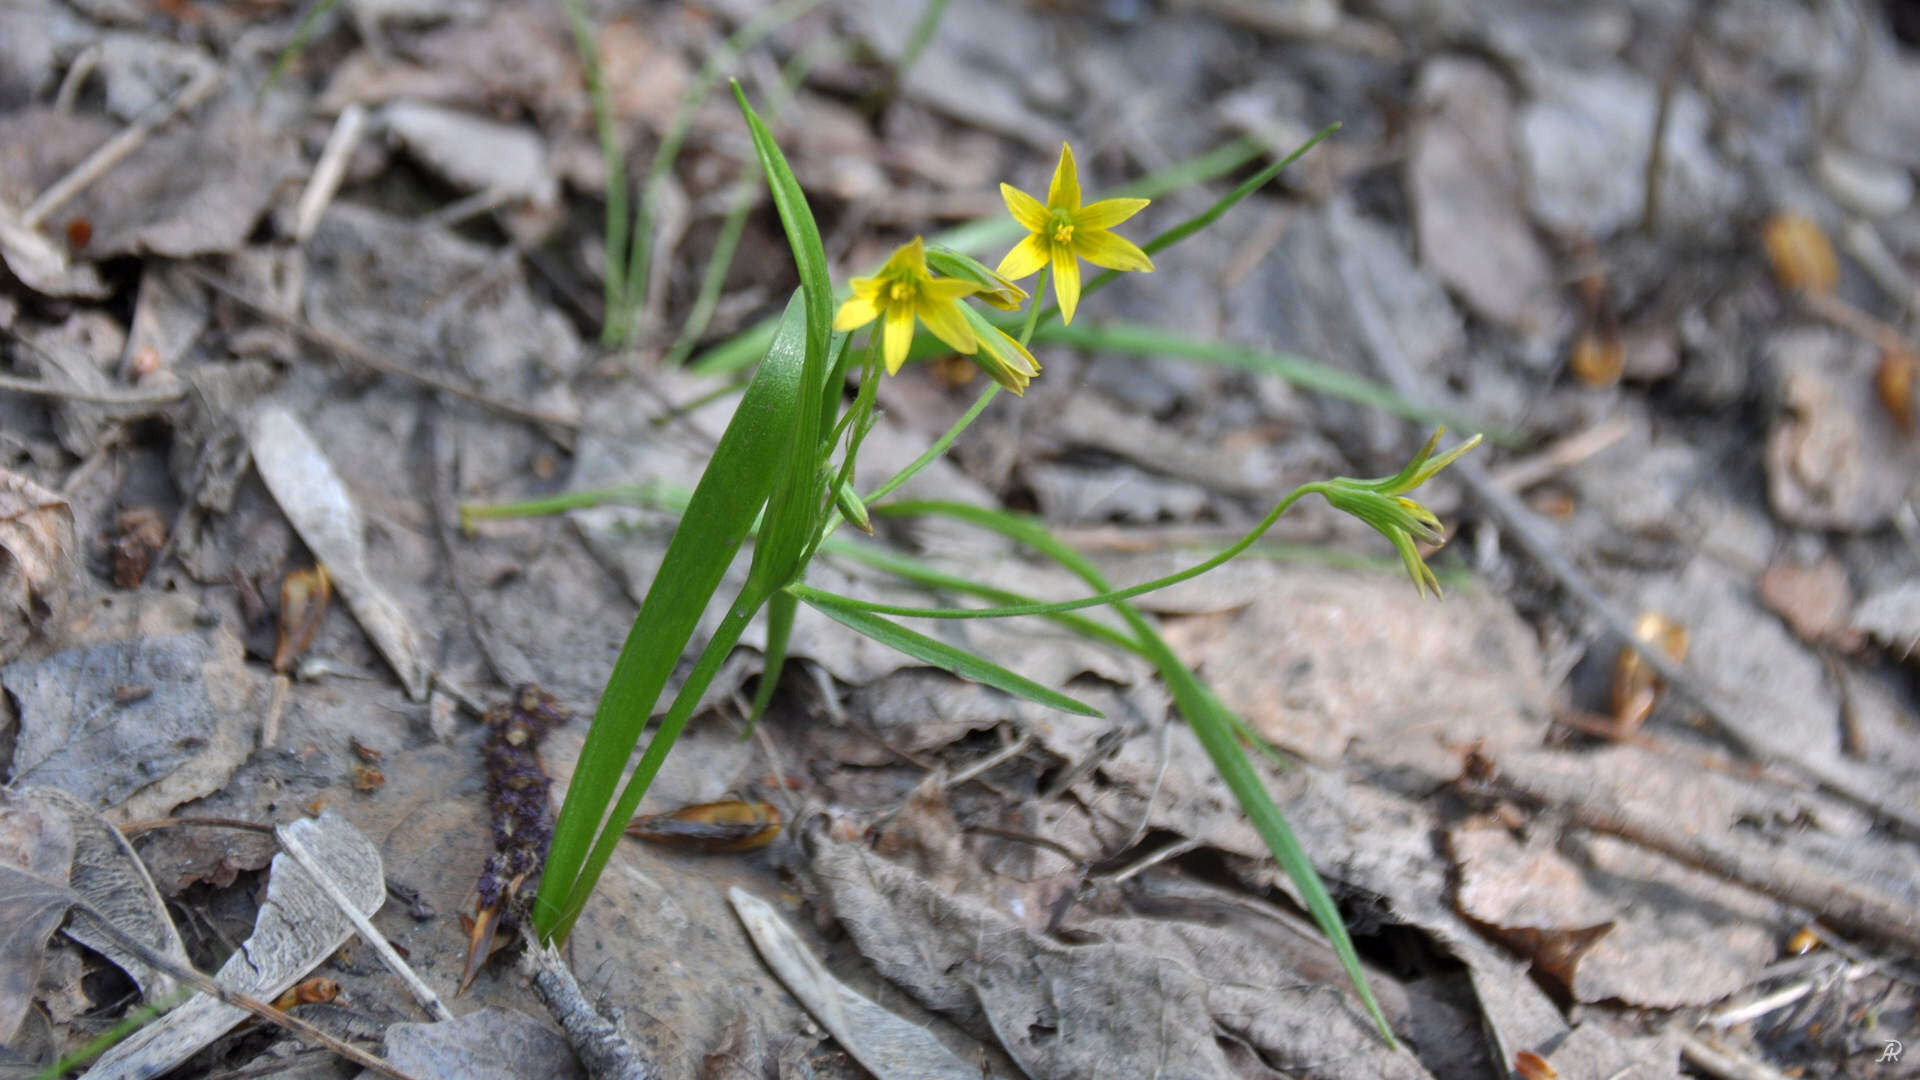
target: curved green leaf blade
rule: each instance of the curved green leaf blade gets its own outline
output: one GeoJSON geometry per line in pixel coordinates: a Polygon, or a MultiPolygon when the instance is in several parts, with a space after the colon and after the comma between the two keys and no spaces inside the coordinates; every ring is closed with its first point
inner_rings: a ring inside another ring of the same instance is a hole
{"type": "Polygon", "coordinates": [[[976,655],[939,640],[917,633],[881,617],[835,604],[832,595],[810,590],[802,597],[806,603],[823,614],[872,639],[937,668],[1049,707],[1084,716],[1101,717],[1101,712],[1072,698],[1049,689],[976,655]]]}
{"type": "Polygon", "coordinates": [[[805,344],[804,308],[798,295],[789,304],[773,342],[714,451],[675,532],[614,667],[584,743],[558,819],[534,910],[537,929],[545,937],[555,930],[564,898],[569,894],[643,727],[709,601],[769,496],[776,475],[764,465],[782,453],[791,437],[793,413],[801,393],[805,344]]]}

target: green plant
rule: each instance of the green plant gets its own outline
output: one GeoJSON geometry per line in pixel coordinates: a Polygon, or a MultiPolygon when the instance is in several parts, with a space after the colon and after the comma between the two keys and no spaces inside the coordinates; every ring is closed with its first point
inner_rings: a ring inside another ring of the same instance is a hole
{"type": "MultiPolygon", "coordinates": [[[[718,669],[751,620],[766,611],[769,647],[758,710],[777,683],[792,623],[800,603],[921,661],[1051,708],[1098,716],[1088,705],[895,621],[900,618],[978,618],[1039,614],[1153,662],[1208,755],[1329,937],[1362,1000],[1388,1040],[1392,1040],[1331,898],[1240,745],[1252,734],[1183,664],[1128,599],[1205,572],[1247,551],[1298,499],[1315,494],[1372,525],[1393,543],[1417,587],[1438,586],[1412,542],[1434,540],[1438,522],[1407,495],[1478,440],[1434,458],[1438,432],[1400,474],[1375,480],[1340,478],[1306,483],[1284,497],[1254,530],[1223,551],[1173,575],[1118,590],[1035,519],[949,502],[885,502],[896,488],[944,452],[1003,387],[1018,393],[1039,370],[1026,344],[1056,311],[1031,302],[1015,338],[968,304],[975,297],[1005,308],[1025,295],[1004,276],[954,251],[929,252],[917,237],[871,277],[854,279],[837,308],[812,213],[777,144],[736,84],[734,90],[801,279],[708,465],[690,495],[649,487],[624,494],[674,504],[681,518],[600,701],[560,814],[532,916],[543,939],[564,938],[584,907],[623,830],[718,669]],[[972,356],[995,378],[968,413],[907,468],[865,496],[851,491],[852,465],[871,426],[877,381],[908,359],[916,320],[949,348],[972,356]],[[843,521],[865,522],[870,514],[939,514],[1001,533],[1056,561],[1086,582],[1093,594],[1070,602],[1042,602],[972,582],[833,535],[843,521]],[[986,598],[997,607],[958,609],[881,605],[808,587],[805,572],[816,554],[860,552],[909,579],[986,598]],[[624,786],[625,765],[725,572],[751,538],[749,571],[624,786]],[[1073,614],[1091,606],[1113,606],[1125,631],[1073,614]],[[859,355],[859,392],[846,404],[841,393],[859,355]],[[871,323],[864,349],[850,349],[849,334],[871,323]]],[[[1065,227],[1103,231],[1137,209],[1140,200],[1082,203],[1065,148],[1048,205],[1007,194],[1010,210],[1050,247],[1002,262],[1002,273],[1048,269],[1058,280],[1084,256],[1065,227]]],[[[1109,233],[1091,248],[1103,262],[1148,270],[1149,257],[1211,222],[1306,150],[1312,143],[1250,179],[1206,211],[1137,248],[1109,233]]],[[[1114,278],[1111,270],[1077,290],[1084,298],[1114,278]]]]}

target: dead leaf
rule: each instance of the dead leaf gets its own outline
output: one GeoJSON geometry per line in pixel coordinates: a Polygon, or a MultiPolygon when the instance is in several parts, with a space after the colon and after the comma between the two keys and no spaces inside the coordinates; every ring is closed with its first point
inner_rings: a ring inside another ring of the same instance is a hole
{"type": "Polygon", "coordinates": [[[192,604],[147,604],[157,624],[152,635],[118,639],[60,652],[36,662],[18,662],[0,670],[0,684],[20,705],[20,728],[13,764],[13,782],[57,788],[122,820],[163,816],[179,804],[219,789],[250,752],[261,678],[246,667],[240,641],[222,627],[192,628],[192,604]],[[152,688],[147,696],[127,701],[118,691],[129,684],[152,688]]]}
{"type": "Polygon", "coordinates": [[[1838,282],[1839,272],[1836,254],[1817,222],[1799,214],[1785,213],[1769,218],[1762,231],[1762,243],[1777,282],[1786,291],[1805,291],[1824,294],[1832,292],[1838,282]]]}
{"type": "Polygon", "coordinates": [[[1854,532],[1881,527],[1920,486],[1920,443],[1903,437],[1877,399],[1869,373],[1874,349],[1834,330],[1798,329],[1776,333],[1766,349],[1779,381],[1782,410],[1768,436],[1764,453],[1770,502],[1777,516],[1798,526],[1854,532]]]}
{"type": "MultiPolygon", "coordinates": [[[[214,976],[224,987],[270,1001],[304,977],[349,939],[354,931],[346,917],[291,856],[282,853],[271,864],[267,895],[256,919],[254,933],[214,976]]],[[[201,993],[106,1052],[84,1075],[82,1080],[134,1080],[167,1072],[252,1014],[201,993]]],[[[296,831],[331,872],[358,909],[370,917],[385,900],[385,885],[380,855],[367,838],[344,819],[330,811],[319,818],[299,820],[285,828],[296,831]]]]}
{"type": "Polygon", "coordinates": [[[1847,645],[1845,638],[1858,636],[1849,633],[1848,623],[1853,607],[1853,593],[1846,569],[1835,557],[1826,556],[1811,565],[1785,561],[1774,562],[1760,578],[1758,590],[1762,603],[1785,621],[1797,636],[1810,644],[1829,643],[1847,645]]]}
{"type": "Polygon", "coordinates": [[[1554,844],[1551,829],[1541,829],[1534,843],[1518,842],[1504,826],[1480,821],[1448,830],[1448,845],[1460,872],[1456,901],[1462,914],[1488,927],[1514,947],[1527,950],[1542,970],[1559,978],[1577,1001],[1616,999],[1643,1007],[1670,1008],[1708,1003],[1748,985],[1777,952],[1775,928],[1782,915],[1776,903],[1608,836],[1568,836],[1554,844]]]}
{"type": "Polygon", "coordinates": [[[411,619],[381,584],[369,566],[359,509],[322,451],[291,411],[279,406],[266,406],[256,415],[248,430],[248,444],[261,477],[304,542],[327,571],[347,605],[415,701],[425,698],[430,670],[411,619]]]}
{"type": "Polygon", "coordinates": [[[0,788],[0,870],[8,871],[0,881],[0,963],[0,1044],[10,1044],[31,1007],[48,939],[63,920],[70,901],[65,887],[75,845],[65,814],[12,790],[0,788]]]}
{"type": "Polygon", "coordinates": [[[64,498],[17,473],[0,468],[0,663],[16,656],[31,636],[63,613],[70,583],[77,569],[78,551],[72,508],[64,498]]]}
{"type": "Polygon", "coordinates": [[[246,94],[214,106],[209,114],[179,120],[150,137],[139,149],[76,196],[63,213],[90,219],[94,233],[87,250],[94,258],[145,253],[180,258],[213,253],[231,253],[243,246],[283,180],[296,176],[300,167],[291,139],[262,120],[246,94]]]}
{"type": "Polygon", "coordinates": [[[66,792],[43,788],[30,790],[26,796],[65,816],[74,839],[75,848],[68,882],[93,910],[75,915],[65,934],[107,958],[130,976],[148,1002],[168,1002],[178,985],[173,977],[148,965],[94,925],[93,911],[106,918],[114,927],[185,967],[192,966],[186,949],[144,865],[124,836],[93,809],[66,792]]]}
{"type": "Polygon", "coordinates": [[[1248,606],[1238,611],[1170,621],[1164,636],[1184,661],[1197,668],[1225,703],[1268,739],[1313,761],[1332,762],[1349,752],[1413,765],[1437,776],[1449,775],[1456,763],[1451,747],[1478,739],[1504,741],[1536,737],[1548,712],[1538,650],[1532,633],[1503,599],[1481,591],[1457,590],[1442,604],[1424,603],[1401,576],[1359,574],[1296,566],[1252,564],[1218,571],[1237,584],[1248,606]]]}
{"type": "Polygon", "coordinates": [[[1920,582],[1907,581],[1878,591],[1862,600],[1852,617],[1852,625],[1855,630],[1868,634],[1902,659],[1911,659],[1920,654],[1920,582]]]}
{"type": "Polygon", "coordinates": [[[1562,317],[1551,260],[1526,220],[1523,192],[1511,142],[1513,96],[1501,74],[1484,62],[1448,54],[1427,62],[1420,71],[1416,91],[1421,117],[1412,139],[1405,171],[1420,261],[1481,315],[1533,341],[1551,335],[1562,317]]]}
{"type": "Polygon", "coordinates": [[[549,1077],[553,1080],[581,1080],[585,1075],[566,1039],[551,1027],[517,1011],[489,1006],[450,1021],[434,1023],[399,1022],[388,1025],[384,1034],[387,1060],[397,1069],[419,1080],[524,1080],[529,1077],[549,1077]]]}
{"type": "Polygon", "coordinates": [[[1083,944],[1064,944],[1028,930],[1009,916],[970,896],[957,895],[852,843],[810,834],[813,874],[824,890],[827,905],[862,952],[881,973],[921,1002],[977,1031],[990,1032],[1029,1076],[1103,1075],[1124,1061],[1127,1069],[1171,1077],[1233,1077],[1225,1044],[1244,1040],[1264,1060],[1315,1066],[1326,1077],[1419,1078],[1429,1075],[1406,1051],[1388,1051],[1350,996],[1328,993],[1265,961],[1250,941],[1228,955],[1229,940],[1201,925],[1142,919],[1102,920],[1083,944]]]}
{"type": "Polygon", "coordinates": [[[926,1029],[908,1021],[857,993],[833,976],[769,903],[736,886],[727,894],[760,955],[787,988],[849,1053],[880,1080],[974,1080],[982,1074],[979,1066],[963,1060],[926,1029]]]}

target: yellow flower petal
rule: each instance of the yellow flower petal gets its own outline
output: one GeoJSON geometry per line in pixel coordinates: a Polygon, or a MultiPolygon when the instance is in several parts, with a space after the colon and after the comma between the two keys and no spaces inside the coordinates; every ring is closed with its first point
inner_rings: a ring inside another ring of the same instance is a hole
{"type": "Polygon", "coordinates": [[[1032,232],[1039,232],[1046,228],[1049,222],[1047,208],[1034,197],[1004,182],[999,185],[1001,193],[1011,216],[1023,227],[1032,232]]]}
{"type": "Polygon", "coordinates": [[[1063,325],[1070,323],[1080,296],[1081,282],[1077,260],[1070,248],[1063,245],[1053,245],[1050,254],[1055,292],[1061,309],[1063,325]]]}
{"type": "Polygon", "coordinates": [[[1071,245],[1075,254],[1100,267],[1123,271],[1150,271],[1154,268],[1148,256],[1133,243],[1115,234],[1101,229],[1087,229],[1077,228],[1071,245]]]}
{"type": "Polygon", "coordinates": [[[849,288],[854,295],[870,297],[877,296],[884,284],[879,277],[857,277],[849,280],[849,288]]]}
{"type": "Polygon", "coordinates": [[[856,289],[856,295],[844,302],[836,313],[833,324],[833,329],[838,332],[846,332],[868,324],[878,317],[880,312],[873,295],[859,295],[856,289]]]}
{"type": "Polygon", "coordinates": [[[936,278],[921,283],[921,296],[926,300],[936,302],[951,302],[980,291],[981,286],[976,283],[956,278],[936,278]]]}
{"type": "Polygon", "coordinates": [[[934,335],[951,348],[962,354],[973,354],[978,347],[976,336],[953,301],[941,302],[923,298],[916,306],[915,313],[934,335]]]}
{"type": "Polygon", "coordinates": [[[886,279],[906,274],[921,278],[926,277],[928,273],[923,238],[916,235],[911,242],[898,248],[890,257],[877,278],[886,279]]]}
{"type": "Polygon", "coordinates": [[[1023,278],[1036,272],[1048,262],[1049,248],[1038,235],[1029,235],[1011,250],[1001,261],[995,272],[1011,279],[1023,278]]]}
{"type": "Polygon", "coordinates": [[[889,375],[896,374],[906,359],[913,335],[914,315],[912,308],[906,304],[888,308],[885,316],[883,338],[883,358],[889,375]]]}
{"type": "Polygon", "coordinates": [[[1123,222],[1150,204],[1148,199],[1137,198],[1112,198],[1098,201],[1083,207],[1074,216],[1074,223],[1078,230],[1105,230],[1123,222]]]}
{"type": "Polygon", "coordinates": [[[1061,156],[1051,181],[1046,209],[1075,211],[1081,207],[1081,191],[1077,178],[1077,168],[1070,146],[1063,142],[1061,156]]]}

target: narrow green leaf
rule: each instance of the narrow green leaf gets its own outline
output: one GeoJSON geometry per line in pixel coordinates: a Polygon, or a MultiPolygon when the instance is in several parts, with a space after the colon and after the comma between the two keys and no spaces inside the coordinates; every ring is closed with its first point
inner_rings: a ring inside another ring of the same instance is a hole
{"type": "Polygon", "coordinates": [[[1289,384],[1427,424],[1439,423],[1485,433],[1488,440],[1504,446],[1522,446],[1526,440],[1518,433],[1498,431],[1478,422],[1416,403],[1379,382],[1291,353],[1253,349],[1225,342],[1210,341],[1142,324],[1112,322],[1103,324],[1043,325],[1035,332],[1036,341],[1141,356],[1168,355],[1278,377],[1289,384]]]}
{"type": "MultiPolygon", "coordinates": [[[[1132,605],[1117,599],[1112,605],[1135,634],[1141,653],[1155,664],[1180,709],[1221,776],[1307,904],[1310,913],[1329,940],[1362,1001],[1390,1046],[1397,1042],[1360,969],[1359,960],[1336,907],[1319,876],[1235,738],[1236,732],[1252,733],[1178,658],[1160,635],[1132,605]]],[[[1089,560],[1051,535],[1039,521],[988,508],[958,503],[922,503],[920,509],[980,526],[1022,542],[1065,566],[1096,591],[1111,592],[1111,585],[1089,560]]],[[[883,514],[903,507],[881,508],[883,514]]]]}
{"type": "Polygon", "coordinates": [[[770,597],[767,606],[767,642],[761,679],[750,709],[750,718],[756,721],[763,716],[770,702],[786,662],[790,636],[799,601],[790,594],[780,590],[770,597]]]}
{"type": "Polygon", "coordinates": [[[1033,702],[1078,715],[1101,717],[1103,713],[1083,703],[1045,687],[965,650],[910,630],[888,620],[838,603],[845,598],[816,590],[807,590],[799,596],[810,606],[831,618],[868,637],[927,664],[1033,702]]]}
{"type": "Polygon", "coordinates": [[[687,506],[616,663],[585,740],[556,827],[535,909],[536,928],[549,938],[559,922],[562,899],[569,895],[632,749],[705,608],[767,499],[776,474],[764,466],[783,452],[791,436],[793,412],[803,385],[804,309],[798,295],[789,304],[781,328],[722,437],[687,506]]]}
{"type": "Polygon", "coordinates": [[[822,398],[829,362],[832,314],[832,291],[820,236],[809,206],[781,150],[736,83],[732,86],[797,265],[805,308],[805,339],[804,374],[789,416],[785,450],[765,461],[779,470],[762,533],[756,546],[752,573],[769,591],[795,578],[803,569],[805,556],[819,529],[825,510],[819,478],[828,448],[821,445],[822,398]]]}

